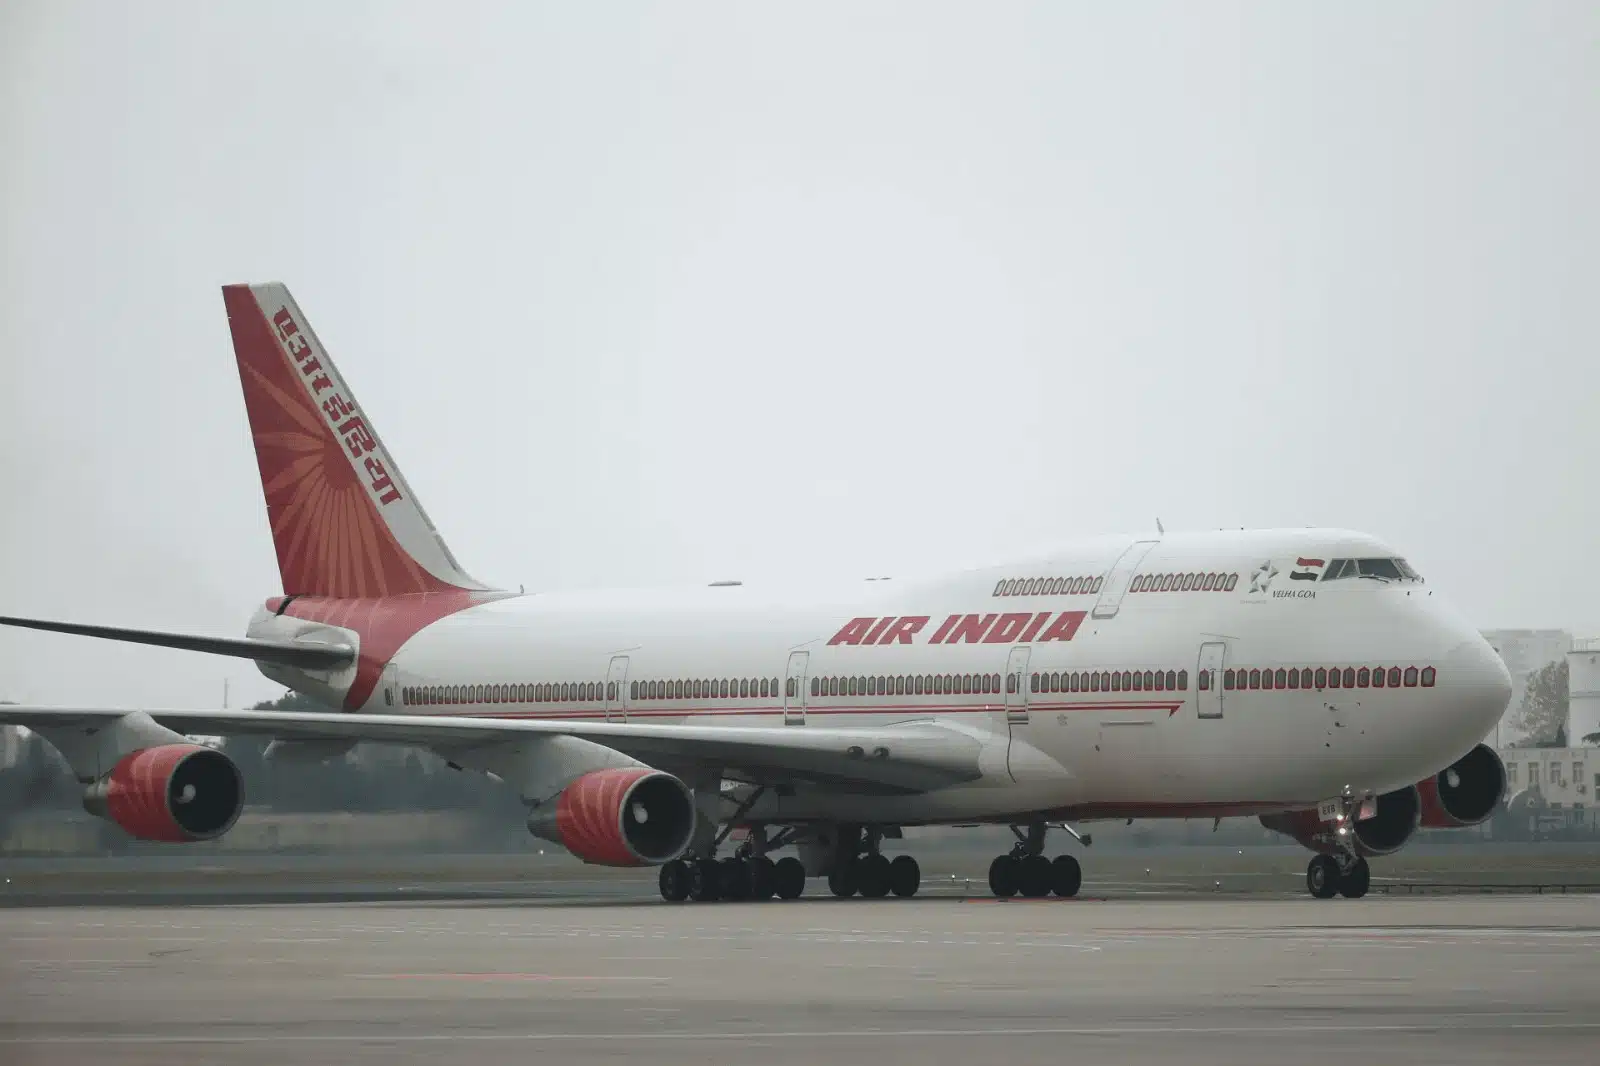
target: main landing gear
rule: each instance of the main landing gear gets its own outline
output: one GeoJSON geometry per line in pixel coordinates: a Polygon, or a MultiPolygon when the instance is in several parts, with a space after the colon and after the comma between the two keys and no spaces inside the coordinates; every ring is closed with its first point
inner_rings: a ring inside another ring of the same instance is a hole
{"type": "MultiPolygon", "coordinates": [[[[1052,860],[1042,855],[1046,826],[1040,822],[1028,827],[1026,834],[1012,827],[1019,840],[1010,853],[995,858],[989,869],[989,883],[992,893],[999,898],[1008,898],[1019,895],[1026,898],[1043,898],[1053,893],[1059,897],[1068,898],[1076,896],[1082,885],[1082,870],[1077,859],[1069,855],[1061,855],[1052,860]]],[[[1087,844],[1088,838],[1080,838],[1087,844]]]]}
{"type": "Polygon", "coordinates": [[[1365,858],[1319,854],[1308,863],[1306,878],[1308,891],[1314,898],[1327,899],[1340,895],[1353,899],[1366,895],[1370,885],[1370,869],[1365,858]]]}
{"type": "Polygon", "coordinates": [[[662,898],[670,902],[679,902],[689,899],[700,902],[779,899],[797,899],[804,890],[806,875],[800,860],[791,856],[775,861],[764,856],[734,857],[722,859],[674,860],[660,866],[658,885],[662,898]]]}

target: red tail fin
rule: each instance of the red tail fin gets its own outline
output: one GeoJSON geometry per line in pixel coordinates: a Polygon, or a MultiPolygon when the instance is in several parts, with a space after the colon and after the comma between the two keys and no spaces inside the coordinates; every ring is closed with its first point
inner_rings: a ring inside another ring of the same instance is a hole
{"type": "Polygon", "coordinates": [[[360,408],[284,285],[225,286],[223,292],[285,594],[349,598],[486,588],[461,570],[384,447],[366,412],[360,408]]]}

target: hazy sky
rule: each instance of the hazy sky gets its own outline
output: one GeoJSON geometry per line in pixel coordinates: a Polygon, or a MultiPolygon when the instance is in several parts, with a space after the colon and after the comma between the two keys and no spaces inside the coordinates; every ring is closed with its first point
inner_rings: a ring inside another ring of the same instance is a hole
{"type": "MultiPolygon", "coordinates": [[[[8,0],[0,15],[0,612],[235,635],[278,582],[219,286],[232,281],[287,281],[464,566],[492,583],[560,588],[835,572],[864,576],[985,560],[1102,530],[1340,524],[1386,536],[1482,626],[1558,626],[1600,634],[1600,567],[1595,564],[1600,338],[1600,6],[1579,3],[1159,4],[95,4],[8,0]]],[[[32,701],[214,706],[228,677],[237,703],[281,692],[243,662],[39,634],[0,631],[0,696],[32,701]]]]}

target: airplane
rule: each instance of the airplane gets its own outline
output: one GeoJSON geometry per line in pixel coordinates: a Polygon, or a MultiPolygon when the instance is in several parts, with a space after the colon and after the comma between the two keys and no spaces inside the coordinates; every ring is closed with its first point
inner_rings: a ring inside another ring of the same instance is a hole
{"type": "Polygon", "coordinates": [[[531,831],[590,864],[655,867],[665,900],[795,899],[818,877],[836,897],[915,896],[922,876],[914,855],[885,856],[881,844],[913,826],[1009,825],[1017,841],[988,871],[995,897],[1074,897],[1083,883],[1077,857],[1045,854],[1049,829],[1089,845],[1075,825],[1106,819],[1253,817],[1313,850],[1305,878],[1311,896],[1361,898],[1371,883],[1368,861],[1399,850],[1420,827],[1475,826],[1491,815],[1505,793],[1505,769],[1483,739],[1510,701],[1510,676],[1496,653],[1394,549],[1371,535],[1331,528],[1108,535],[996,566],[911,578],[853,580],[795,590],[725,581],[689,588],[564,592],[517,592],[480,582],[463,571],[285,285],[225,285],[223,294],[282,582],[238,639],[6,616],[7,625],[252,659],[264,675],[330,706],[325,712],[0,707],[0,722],[31,727],[61,752],[85,789],[84,807],[140,839],[173,842],[213,840],[232,827],[245,805],[240,772],[222,751],[188,740],[198,734],[267,736],[273,761],[333,760],[363,741],[413,745],[519,791],[531,831]]]}

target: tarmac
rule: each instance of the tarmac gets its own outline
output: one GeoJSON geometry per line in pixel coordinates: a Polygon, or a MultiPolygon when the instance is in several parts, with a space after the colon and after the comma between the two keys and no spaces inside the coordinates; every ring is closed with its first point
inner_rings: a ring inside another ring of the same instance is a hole
{"type": "Polygon", "coordinates": [[[1212,1064],[1361,1063],[1585,1063],[1600,1061],[1600,896],[1442,896],[1324,901],[1262,894],[1240,896],[1100,894],[1072,901],[995,901],[948,892],[910,899],[671,905],[614,889],[586,901],[565,881],[543,899],[222,906],[13,907],[0,909],[0,1062],[11,1064],[327,1063],[746,1062],[778,1066],[831,1062],[1212,1064]]]}

